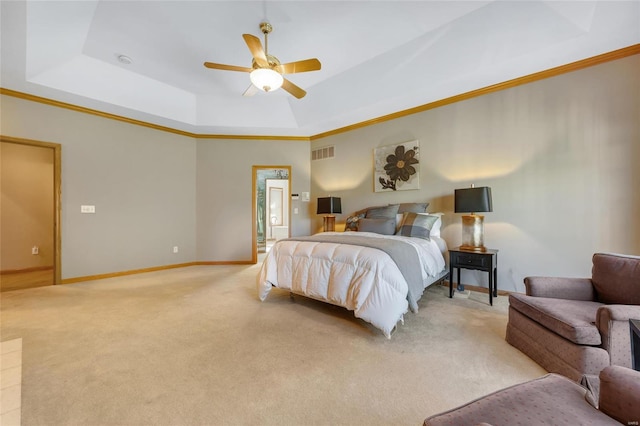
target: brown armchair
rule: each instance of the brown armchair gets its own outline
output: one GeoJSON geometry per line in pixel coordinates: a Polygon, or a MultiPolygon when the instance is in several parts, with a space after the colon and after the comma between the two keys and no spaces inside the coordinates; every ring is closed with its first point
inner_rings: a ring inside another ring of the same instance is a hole
{"type": "Polygon", "coordinates": [[[592,278],[525,277],[526,295],[514,293],[509,296],[509,318],[506,333],[507,342],[522,351],[548,371],[561,374],[579,382],[584,375],[598,375],[601,370],[610,365],[631,366],[629,318],[640,318],[640,257],[612,254],[597,253],[593,255],[592,278]]]}

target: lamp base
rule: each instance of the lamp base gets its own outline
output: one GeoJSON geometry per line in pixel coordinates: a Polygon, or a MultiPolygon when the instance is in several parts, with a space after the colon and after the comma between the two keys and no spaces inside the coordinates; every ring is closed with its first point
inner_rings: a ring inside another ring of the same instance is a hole
{"type": "Polygon", "coordinates": [[[483,243],[484,225],[483,226],[484,216],[482,215],[471,214],[471,215],[462,215],[462,243],[459,249],[480,252],[485,252],[486,248],[483,243]]]}
{"type": "Polygon", "coordinates": [[[482,246],[481,247],[475,246],[474,246],[464,245],[464,244],[459,247],[460,249],[461,250],[479,252],[486,252],[486,247],[482,246]]]}
{"type": "Polygon", "coordinates": [[[328,216],[324,216],[324,225],[323,223],[324,228],[324,232],[331,232],[335,231],[335,216],[331,215],[326,215],[328,216]]]}

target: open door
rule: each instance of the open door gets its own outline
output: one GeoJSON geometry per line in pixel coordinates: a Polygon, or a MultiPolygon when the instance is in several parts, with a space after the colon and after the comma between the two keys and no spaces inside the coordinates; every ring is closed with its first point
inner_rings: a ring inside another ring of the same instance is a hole
{"type": "Polygon", "coordinates": [[[59,284],[61,279],[60,203],[61,173],[61,145],[4,136],[0,136],[1,163],[1,189],[2,201],[0,205],[0,226],[2,235],[1,254],[0,289],[4,291],[59,284]]]}
{"type": "Polygon", "coordinates": [[[290,230],[291,166],[273,165],[253,166],[253,174],[252,197],[253,201],[252,218],[253,223],[252,254],[253,264],[258,262],[258,253],[264,253],[276,240],[290,236],[290,230]]]}

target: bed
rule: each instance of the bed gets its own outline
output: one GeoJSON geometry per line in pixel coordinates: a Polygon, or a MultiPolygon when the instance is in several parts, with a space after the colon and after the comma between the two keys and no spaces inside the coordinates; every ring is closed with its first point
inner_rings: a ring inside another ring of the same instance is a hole
{"type": "MultiPolygon", "coordinates": [[[[403,236],[396,226],[394,217],[394,235],[367,231],[368,227],[364,227],[358,232],[328,232],[302,237],[279,240],[267,254],[257,278],[258,294],[261,301],[265,300],[273,287],[343,307],[354,312],[355,316],[372,324],[389,339],[398,322],[404,323],[404,313],[418,311],[418,302],[425,288],[444,279],[447,275],[443,253],[447,250],[446,243],[437,235],[411,236],[412,232],[406,232],[403,236]]],[[[406,223],[407,212],[402,222],[406,223]]]]}

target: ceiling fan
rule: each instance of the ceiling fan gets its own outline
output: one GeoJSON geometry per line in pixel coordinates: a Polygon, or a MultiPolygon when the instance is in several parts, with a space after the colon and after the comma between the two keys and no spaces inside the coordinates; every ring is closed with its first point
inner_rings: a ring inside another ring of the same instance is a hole
{"type": "Polygon", "coordinates": [[[258,89],[267,92],[276,90],[281,87],[292,95],[299,99],[306,95],[306,91],[284,78],[283,75],[304,72],[320,70],[321,64],[319,60],[315,58],[282,64],[276,57],[268,53],[268,41],[267,36],[273,29],[271,25],[267,22],[260,23],[260,29],[264,35],[265,42],[264,49],[259,38],[250,34],[243,34],[243,38],[249,49],[253,57],[252,68],[208,62],[203,63],[206,68],[234,71],[246,72],[250,73],[251,86],[244,92],[243,96],[251,96],[255,94],[258,89]]]}

